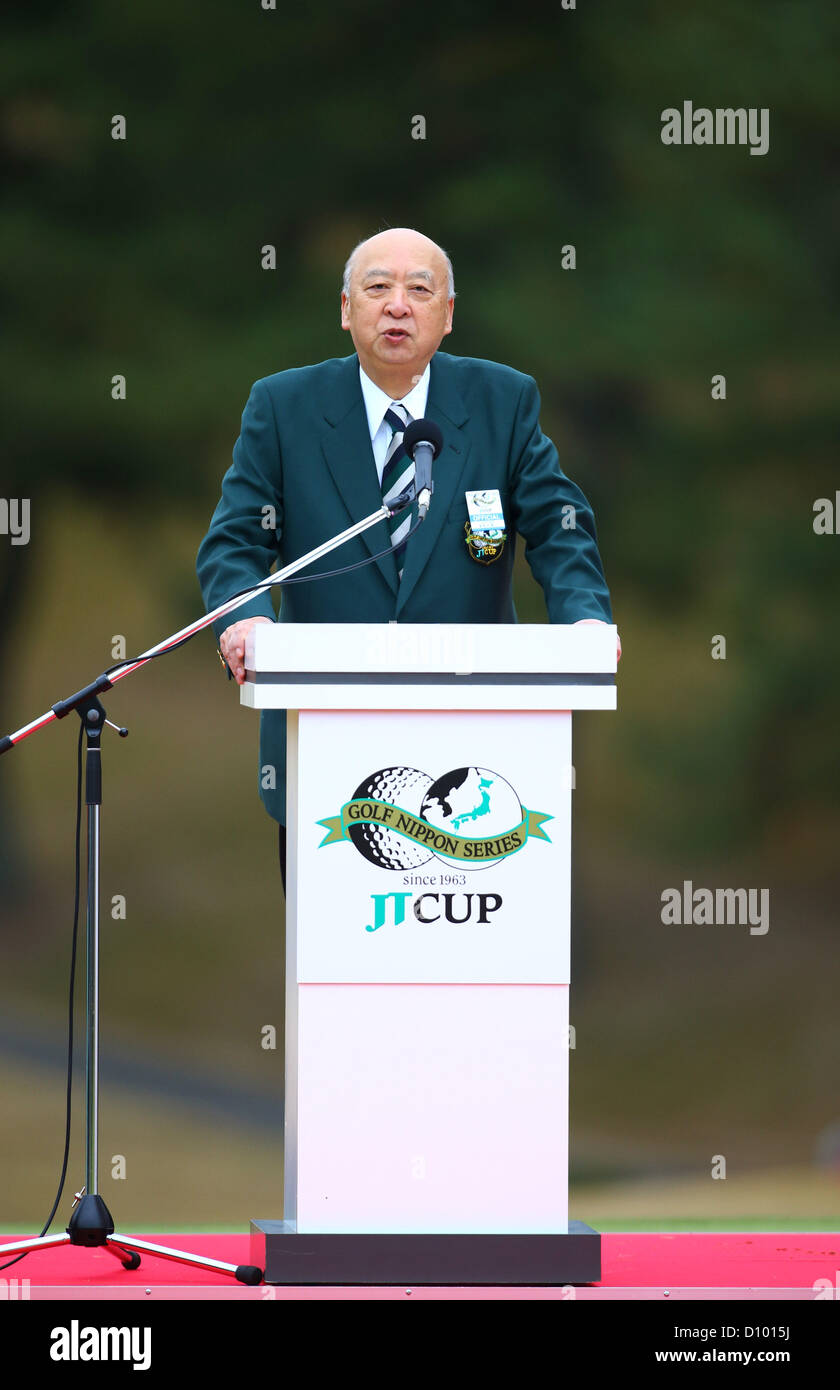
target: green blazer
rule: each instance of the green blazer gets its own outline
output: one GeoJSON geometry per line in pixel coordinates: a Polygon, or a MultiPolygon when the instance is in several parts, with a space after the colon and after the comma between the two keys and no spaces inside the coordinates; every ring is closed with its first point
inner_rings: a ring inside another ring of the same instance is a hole
{"type": "MultiPolygon", "coordinates": [[[[515,623],[512,580],[516,533],[524,539],[526,559],[544,592],[550,623],[571,623],[586,616],[612,622],[610,599],[598,550],[594,515],[582,491],[562,472],[554,444],[540,431],[536,381],[502,364],[438,352],[432,357],[426,414],[440,424],[445,442],[433,469],[434,493],[427,519],[406,546],[402,582],[391,553],[346,576],[283,589],[279,622],[515,623]],[[508,542],[499,558],[487,566],[471,558],[465,540],[466,490],[498,488],[507,524],[508,542]],[[574,528],[569,527],[568,506],[574,507],[574,528]]],[[[287,564],[380,507],[381,499],[360,383],[356,354],[267,376],[253,385],[219,502],[197,556],[197,571],[207,611],[267,576],[275,561],[287,564]],[[273,516],[276,530],[263,525],[273,516]]],[[[276,787],[263,786],[272,776],[260,776],[261,796],[270,815],[285,824],[285,711],[264,711],[261,716],[260,768],[276,768],[276,787]]],[[[312,574],[346,565],[389,548],[389,533],[383,521],[307,570],[312,574]]],[[[252,616],[276,617],[270,592],[216,623],[217,638],[230,623],[252,616]]]]}

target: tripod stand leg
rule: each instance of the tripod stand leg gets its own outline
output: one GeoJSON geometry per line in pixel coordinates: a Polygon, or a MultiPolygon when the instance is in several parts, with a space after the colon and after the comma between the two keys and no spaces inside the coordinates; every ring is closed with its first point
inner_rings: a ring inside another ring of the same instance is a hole
{"type": "Polygon", "coordinates": [[[175,1250],[131,1237],[115,1234],[112,1243],[126,1250],[145,1253],[161,1258],[229,1275],[248,1285],[256,1285],[262,1282],[263,1272],[260,1268],[250,1265],[235,1265],[203,1256],[175,1250]]]}
{"type": "Polygon", "coordinates": [[[110,1253],[120,1260],[126,1270],[133,1270],[139,1267],[141,1260],[138,1253],[125,1250],[115,1242],[108,1238],[102,1248],[106,1249],[110,1253]]]}
{"type": "Polygon", "coordinates": [[[14,1255],[38,1249],[45,1249],[70,1243],[70,1237],[63,1231],[57,1234],[0,1244],[0,1262],[8,1255],[14,1255]]]}

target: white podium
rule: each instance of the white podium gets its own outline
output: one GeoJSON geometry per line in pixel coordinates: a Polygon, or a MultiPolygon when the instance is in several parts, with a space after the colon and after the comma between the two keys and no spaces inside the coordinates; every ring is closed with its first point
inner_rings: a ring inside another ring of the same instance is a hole
{"type": "Polygon", "coordinates": [[[285,1198],[283,1219],[252,1222],[252,1258],[275,1283],[576,1283],[600,1278],[600,1236],[568,1218],[568,1008],[572,762],[571,710],[616,708],[616,628],[568,625],[256,625],[247,652],[243,704],[288,710],[285,1198]]]}

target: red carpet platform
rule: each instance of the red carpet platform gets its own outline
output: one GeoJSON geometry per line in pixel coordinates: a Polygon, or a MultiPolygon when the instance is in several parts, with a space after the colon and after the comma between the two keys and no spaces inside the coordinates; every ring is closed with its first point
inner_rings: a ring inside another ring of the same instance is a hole
{"type": "MultiPolygon", "coordinates": [[[[246,1288],[231,1278],[145,1255],[138,1271],[121,1271],[113,1257],[101,1251],[65,1246],[32,1253],[0,1275],[7,1297],[44,1299],[205,1300],[406,1300],[619,1300],[810,1300],[840,1296],[840,1234],[694,1233],[650,1234],[609,1234],[602,1236],[603,1281],[596,1285],[572,1288],[424,1287],[272,1287],[246,1288]]],[[[143,1235],[143,1239],[233,1263],[249,1263],[249,1235],[180,1234],[143,1235]]]]}

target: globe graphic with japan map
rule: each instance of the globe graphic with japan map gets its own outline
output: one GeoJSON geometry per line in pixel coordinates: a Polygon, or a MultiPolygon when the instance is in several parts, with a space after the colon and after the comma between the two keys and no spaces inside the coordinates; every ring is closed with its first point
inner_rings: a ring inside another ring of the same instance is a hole
{"type": "MultiPolygon", "coordinates": [[[[473,841],[494,841],[508,834],[521,824],[524,814],[517,794],[511,785],[498,774],[486,768],[474,766],[451,770],[434,781],[424,796],[420,810],[422,818],[436,828],[452,836],[473,841]]],[[[435,853],[440,860],[460,869],[471,870],[486,868],[504,856],[465,858],[446,855],[436,846],[435,853]]]]}

